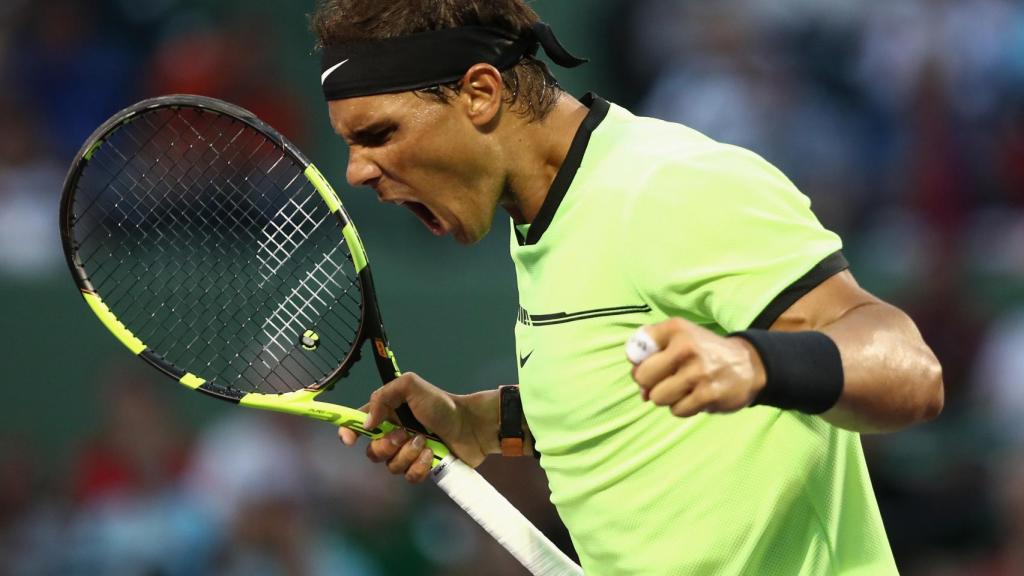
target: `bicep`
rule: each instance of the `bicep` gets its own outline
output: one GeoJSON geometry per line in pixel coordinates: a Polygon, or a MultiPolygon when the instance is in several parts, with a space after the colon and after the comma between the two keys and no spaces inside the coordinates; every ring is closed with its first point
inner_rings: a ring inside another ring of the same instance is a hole
{"type": "Polygon", "coordinates": [[[943,391],[941,367],[912,320],[904,312],[869,293],[859,286],[849,271],[844,271],[823,282],[794,303],[772,324],[771,329],[782,331],[817,330],[826,333],[839,347],[843,365],[844,382],[842,395],[835,407],[823,414],[823,418],[835,426],[863,433],[894,431],[914,423],[934,418],[942,411],[943,391]]]}
{"type": "Polygon", "coordinates": [[[860,287],[848,269],[833,275],[806,293],[779,315],[771,325],[770,329],[789,332],[804,330],[816,330],[835,322],[853,310],[862,306],[873,304],[884,304],[881,300],[860,287]]]}

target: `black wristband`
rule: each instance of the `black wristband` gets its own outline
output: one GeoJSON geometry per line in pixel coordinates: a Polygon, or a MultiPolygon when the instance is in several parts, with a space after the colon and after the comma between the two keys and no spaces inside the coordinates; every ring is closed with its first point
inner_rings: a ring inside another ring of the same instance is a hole
{"type": "Polygon", "coordinates": [[[758,353],[763,364],[766,378],[765,386],[755,399],[752,405],[765,405],[795,410],[809,414],[820,414],[834,406],[843,391],[844,374],[839,350],[833,340],[823,333],[815,331],[793,332],[780,332],[752,329],[730,334],[748,341],[758,353]]]}
{"type": "Polygon", "coordinates": [[[522,423],[523,415],[522,406],[518,386],[514,385],[499,386],[499,411],[498,434],[499,442],[503,456],[522,456],[524,453],[525,435],[522,423]]]}

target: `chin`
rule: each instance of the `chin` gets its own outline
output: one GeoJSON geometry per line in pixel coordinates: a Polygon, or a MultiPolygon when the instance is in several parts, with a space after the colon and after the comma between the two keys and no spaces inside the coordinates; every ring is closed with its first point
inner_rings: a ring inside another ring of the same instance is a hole
{"type": "Polygon", "coordinates": [[[459,245],[470,246],[476,244],[481,239],[478,237],[472,237],[461,234],[452,235],[454,239],[459,245]]]}
{"type": "Polygon", "coordinates": [[[457,243],[466,246],[474,245],[484,238],[489,230],[484,230],[480,232],[471,232],[460,228],[459,230],[453,233],[453,237],[457,243]]]}

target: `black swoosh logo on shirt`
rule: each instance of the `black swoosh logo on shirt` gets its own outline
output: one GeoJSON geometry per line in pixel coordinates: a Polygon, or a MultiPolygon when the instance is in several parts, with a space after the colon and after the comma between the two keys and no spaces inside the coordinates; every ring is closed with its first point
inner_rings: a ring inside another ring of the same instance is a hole
{"type": "Polygon", "coordinates": [[[534,351],[535,350],[532,350],[524,356],[520,356],[519,359],[519,364],[520,368],[524,367],[526,363],[532,355],[534,351]]]}

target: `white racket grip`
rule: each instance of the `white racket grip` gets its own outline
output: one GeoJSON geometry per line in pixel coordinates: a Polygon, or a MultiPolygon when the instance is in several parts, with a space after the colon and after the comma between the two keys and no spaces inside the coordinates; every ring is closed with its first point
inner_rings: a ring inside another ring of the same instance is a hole
{"type": "Polygon", "coordinates": [[[626,344],[626,354],[628,359],[634,364],[639,364],[654,354],[660,351],[660,348],[650,335],[645,331],[643,327],[639,327],[628,340],[626,344]]]}
{"type": "Polygon", "coordinates": [[[431,471],[434,480],[450,497],[535,576],[578,576],[583,574],[582,568],[562,552],[475,470],[450,454],[431,471]]]}

